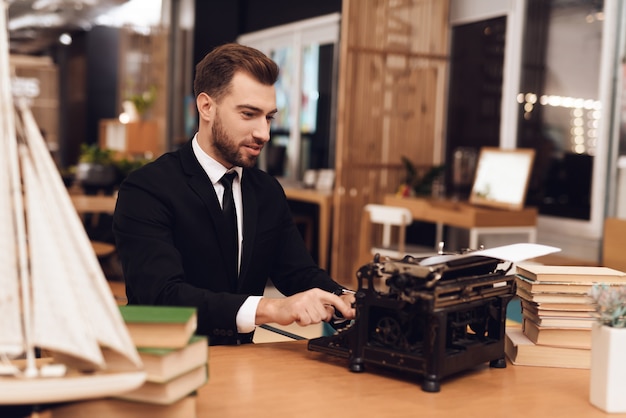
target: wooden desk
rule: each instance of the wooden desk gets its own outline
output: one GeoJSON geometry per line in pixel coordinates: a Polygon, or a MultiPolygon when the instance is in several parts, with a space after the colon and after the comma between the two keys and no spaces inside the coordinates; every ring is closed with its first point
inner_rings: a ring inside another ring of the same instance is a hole
{"type": "Polygon", "coordinates": [[[348,371],[347,360],[307,350],[305,341],[235,346],[218,346],[209,348],[209,381],[198,392],[197,417],[318,417],[322,416],[345,417],[406,417],[411,416],[438,417],[504,417],[509,418],[528,417],[622,417],[626,415],[606,414],[589,403],[589,370],[515,366],[508,364],[506,369],[491,369],[486,365],[442,381],[440,393],[424,393],[417,382],[418,377],[405,377],[387,372],[374,373],[370,370],[359,374],[348,371]]]}
{"type": "Polygon", "coordinates": [[[472,205],[468,203],[442,199],[435,199],[411,197],[399,197],[395,195],[385,195],[383,204],[405,207],[411,211],[414,220],[435,223],[437,227],[436,245],[443,240],[443,226],[447,225],[470,230],[470,237],[469,248],[475,249],[479,246],[478,235],[487,233],[496,234],[524,233],[528,235],[528,242],[536,242],[536,236],[537,212],[536,208],[526,208],[519,210],[494,209],[472,205]]]}
{"type": "Polygon", "coordinates": [[[318,254],[320,268],[329,269],[329,253],[331,225],[332,207],[332,191],[327,191],[311,189],[307,189],[283,184],[283,187],[288,200],[292,200],[316,204],[319,209],[318,254]]]}

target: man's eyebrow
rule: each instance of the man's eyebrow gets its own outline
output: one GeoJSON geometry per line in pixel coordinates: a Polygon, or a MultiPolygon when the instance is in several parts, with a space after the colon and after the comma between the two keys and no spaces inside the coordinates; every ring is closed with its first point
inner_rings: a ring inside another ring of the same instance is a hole
{"type": "MultiPolygon", "coordinates": [[[[247,110],[259,113],[264,113],[262,109],[255,106],[246,104],[242,104],[237,106],[237,109],[243,110],[247,110]]],[[[274,109],[266,113],[269,114],[274,114],[278,112],[278,108],[274,108],[274,109]]]]}

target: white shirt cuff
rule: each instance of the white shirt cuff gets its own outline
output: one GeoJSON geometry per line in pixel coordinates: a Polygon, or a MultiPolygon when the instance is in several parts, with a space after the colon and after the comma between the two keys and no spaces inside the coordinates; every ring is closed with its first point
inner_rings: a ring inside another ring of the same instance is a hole
{"type": "Polygon", "coordinates": [[[255,330],[256,326],[255,321],[257,308],[262,296],[249,296],[239,309],[236,316],[236,320],[237,328],[239,333],[249,333],[255,330]]]}

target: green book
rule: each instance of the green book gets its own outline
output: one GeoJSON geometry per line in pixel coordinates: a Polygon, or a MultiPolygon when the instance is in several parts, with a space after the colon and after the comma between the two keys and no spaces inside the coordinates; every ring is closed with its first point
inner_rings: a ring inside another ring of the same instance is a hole
{"type": "Polygon", "coordinates": [[[193,335],[186,346],[178,349],[164,348],[138,348],[138,352],[142,360],[147,376],[147,381],[163,383],[171,380],[176,377],[204,364],[208,362],[208,339],[204,336],[193,335]]]}
{"type": "Polygon", "coordinates": [[[169,306],[137,305],[118,306],[125,322],[141,322],[152,323],[156,322],[173,323],[179,323],[186,322],[196,314],[196,308],[191,307],[169,306]]]}
{"type": "Polygon", "coordinates": [[[137,348],[168,348],[172,349],[185,347],[189,342],[197,327],[197,315],[196,308],[190,307],[137,305],[118,306],[133,341],[137,348]]]}

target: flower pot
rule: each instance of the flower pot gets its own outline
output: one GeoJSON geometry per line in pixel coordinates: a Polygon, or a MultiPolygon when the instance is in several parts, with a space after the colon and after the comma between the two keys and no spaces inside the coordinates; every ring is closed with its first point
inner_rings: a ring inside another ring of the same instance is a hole
{"type": "Polygon", "coordinates": [[[592,329],[591,363],[590,374],[590,403],[606,412],[614,413],[626,412],[626,355],[626,328],[617,328],[605,326],[594,322],[592,329]]]}
{"type": "Polygon", "coordinates": [[[100,187],[105,188],[114,185],[117,179],[117,171],[114,165],[108,164],[87,163],[83,162],[78,164],[76,174],[76,180],[84,187],[100,187]]]}

